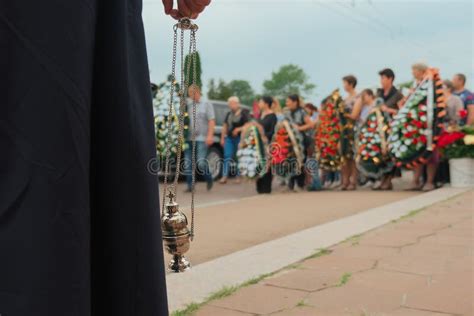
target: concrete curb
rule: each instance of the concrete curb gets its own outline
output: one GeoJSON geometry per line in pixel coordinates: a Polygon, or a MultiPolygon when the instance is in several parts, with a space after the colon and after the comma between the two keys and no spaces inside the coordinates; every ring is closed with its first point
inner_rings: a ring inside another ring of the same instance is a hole
{"type": "Polygon", "coordinates": [[[180,274],[167,274],[168,299],[170,311],[178,310],[193,302],[198,303],[203,301],[211,294],[227,286],[237,285],[266,273],[271,273],[303,259],[314,253],[319,249],[328,247],[343,241],[352,236],[363,233],[388,223],[405,215],[411,211],[429,206],[468,191],[473,188],[442,188],[437,190],[368,210],[364,212],[323,224],[274,240],[260,244],[196,266],[186,273],[180,274]]]}

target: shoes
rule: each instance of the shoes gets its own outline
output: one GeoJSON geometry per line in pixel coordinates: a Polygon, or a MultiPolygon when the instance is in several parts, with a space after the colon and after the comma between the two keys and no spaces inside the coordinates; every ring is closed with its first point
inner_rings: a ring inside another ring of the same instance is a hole
{"type": "Polygon", "coordinates": [[[192,189],[191,188],[187,188],[182,192],[185,193],[191,193],[192,191],[192,189]]]}
{"type": "Polygon", "coordinates": [[[335,181],[331,184],[330,188],[332,189],[336,189],[340,187],[341,185],[341,181],[335,181]]]}
{"type": "Polygon", "coordinates": [[[226,184],[227,182],[227,177],[223,177],[219,180],[219,184],[226,184]]]}
{"type": "Polygon", "coordinates": [[[435,184],[425,184],[421,190],[421,191],[426,192],[432,191],[436,189],[434,185],[435,184]]]}
{"type": "Polygon", "coordinates": [[[284,193],[293,193],[296,191],[293,189],[288,187],[284,187],[281,192],[284,193]]]}
{"type": "Polygon", "coordinates": [[[423,185],[416,184],[412,184],[408,189],[405,189],[405,191],[418,191],[422,190],[423,186],[423,185]]]}
{"type": "Polygon", "coordinates": [[[356,185],[352,184],[350,184],[350,185],[346,187],[347,192],[348,191],[352,191],[356,190],[356,185]]]}
{"type": "Polygon", "coordinates": [[[304,187],[302,187],[296,186],[296,188],[292,191],[297,192],[305,192],[306,191],[304,187]]]}

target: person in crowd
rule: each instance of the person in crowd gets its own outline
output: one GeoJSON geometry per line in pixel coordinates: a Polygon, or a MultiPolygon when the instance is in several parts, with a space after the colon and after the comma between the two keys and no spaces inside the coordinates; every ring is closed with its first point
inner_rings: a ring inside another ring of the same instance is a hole
{"type": "MultiPolygon", "coordinates": [[[[384,102],[381,106],[382,111],[388,114],[392,117],[397,114],[400,107],[400,102],[404,97],[402,93],[394,86],[395,74],[391,68],[385,68],[379,72],[381,88],[377,90],[376,98],[380,98],[384,102]]],[[[374,187],[375,190],[380,189],[388,189],[393,187],[392,182],[392,178],[396,175],[397,171],[396,168],[393,168],[393,172],[385,174],[382,179],[380,183],[374,187]]]]}
{"type": "Polygon", "coordinates": [[[412,65],[412,74],[414,79],[413,84],[413,89],[417,87],[423,80],[429,67],[428,66],[427,64],[423,63],[419,62],[421,63],[416,63],[412,65]]]}
{"type": "MultiPolygon", "coordinates": [[[[460,125],[462,120],[460,113],[464,108],[463,100],[457,95],[453,94],[454,86],[450,80],[443,80],[443,92],[445,97],[446,107],[445,125],[447,130],[453,127],[460,125]]],[[[449,160],[441,156],[440,159],[435,180],[436,182],[444,184],[449,182],[449,160]]]]}
{"type": "MultiPolygon", "coordinates": [[[[355,129],[355,135],[354,152],[357,152],[358,145],[357,141],[359,132],[362,125],[366,120],[368,116],[371,112],[374,106],[374,101],[375,97],[373,91],[370,89],[364,89],[355,102],[350,113],[348,115],[349,118],[355,122],[354,131],[355,129]]],[[[366,182],[365,186],[373,187],[373,183],[377,182],[377,179],[372,178],[362,175],[362,176],[366,182]]],[[[357,169],[357,162],[356,167],[357,169]]]]}
{"type": "Polygon", "coordinates": [[[373,108],[375,103],[375,97],[374,92],[370,89],[364,89],[354,104],[350,113],[347,116],[355,122],[355,127],[356,133],[362,124],[363,124],[373,108]]]}
{"type": "MultiPolygon", "coordinates": [[[[302,106],[300,97],[295,94],[288,96],[286,100],[286,106],[288,110],[285,113],[286,117],[293,125],[297,131],[303,135],[303,144],[304,148],[305,156],[307,155],[307,149],[312,141],[309,131],[312,129],[313,125],[310,118],[305,111],[302,106]]],[[[288,185],[288,189],[293,192],[295,188],[295,183],[299,189],[304,189],[305,183],[305,174],[304,170],[298,170],[295,175],[290,177],[288,185]]]]}
{"type": "Polygon", "coordinates": [[[447,113],[446,117],[446,122],[448,126],[459,125],[461,122],[461,118],[460,113],[464,108],[464,104],[462,99],[458,95],[454,94],[454,86],[451,80],[443,80],[443,91],[446,101],[446,107],[447,113]]]}
{"type": "Polygon", "coordinates": [[[305,170],[307,171],[307,177],[306,181],[307,187],[309,191],[316,191],[321,189],[321,180],[320,180],[318,164],[315,155],[315,143],[314,139],[315,135],[315,129],[318,123],[319,115],[318,108],[314,104],[310,103],[306,103],[304,107],[307,113],[310,118],[312,124],[312,128],[308,131],[308,135],[312,141],[308,143],[307,154],[307,161],[305,170]]]}
{"type": "Polygon", "coordinates": [[[395,74],[392,69],[386,68],[379,72],[381,88],[377,90],[377,98],[381,98],[384,102],[381,107],[382,111],[386,112],[392,116],[398,112],[399,108],[399,101],[403,99],[403,94],[394,86],[395,74]]]}
{"type": "MultiPolygon", "coordinates": [[[[273,97],[265,96],[259,100],[260,118],[256,122],[260,128],[263,132],[263,140],[267,147],[265,152],[268,153],[271,143],[277,122],[277,117],[273,110],[274,101],[273,97]]],[[[257,179],[256,184],[256,189],[259,194],[271,193],[272,189],[272,181],[273,177],[271,168],[269,167],[266,173],[261,177],[257,179]]]]}
{"type": "Polygon", "coordinates": [[[280,102],[277,98],[273,98],[272,109],[277,118],[278,122],[281,122],[283,119],[284,121],[285,116],[283,113],[282,106],[281,108],[280,102]]]}
{"type": "Polygon", "coordinates": [[[466,82],[466,76],[460,73],[453,76],[452,83],[454,87],[453,93],[461,98],[464,104],[464,108],[467,112],[467,115],[463,122],[468,125],[474,125],[474,95],[472,92],[465,88],[466,82]]]}
{"type": "MultiPolygon", "coordinates": [[[[219,182],[219,183],[223,184],[227,183],[230,170],[230,163],[235,156],[240,142],[240,137],[243,126],[249,121],[251,116],[249,111],[241,107],[239,97],[233,96],[228,99],[228,104],[230,109],[225,118],[222,129],[220,142],[224,150],[223,175],[219,182]]],[[[240,183],[240,179],[238,173],[237,176],[236,183],[240,183]]]]}
{"type": "MultiPolygon", "coordinates": [[[[414,168],[414,172],[412,184],[409,190],[417,190],[430,191],[436,188],[434,183],[437,169],[439,162],[439,153],[435,150],[426,165],[418,165],[414,168]],[[426,174],[426,181],[423,181],[424,174],[426,174]]],[[[414,78],[414,88],[416,88],[421,82],[425,76],[428,69],[427,65],[423,63],[416,63],[412,65],[412,74],[414,78]]]]}
{"type": "MultiPolygon", "coordinates": [[[[198,85],[193,84],[188,89],[188,97],[196,103],[196,122],[193,122],[193,116],[189,115],[190,119],[189,130],[187,142],[187,147],[184,153],[187,188],[185,192],[192,192],[192,142],[191,142],[193,133],[195,133],[196,147],[196,152],[197,172],[203,175],[204,179],[206,182],[208,192],[213,187],[213,179],[209,169],[207,158],[208,147],[213,144],[214,131],[215,127],[215,114],[213,106],[210,102],[201,101],[201,91],[198,85]],[[195,124],[195,130],[192,129],[195,124]]],[[[192,113],[192,102],[188,102],[188,113],[192,113]]]]}
{"type": "Polygon", "coordinates": [[[316,124],[318,120],[319,112],[318,113],[318,108],[311,103],[306,103],[304,107],[305,110],[309,116],[311,121],[313,124],[313,129],[316,124]]]}
{"type": "MultiPolygon", "coordinates": [[[[393,188],[391,181],[394,163],[387,152],[380,163],[373,165],[367,170],[363,164],[359,166],[363,175],[367,177],[368,181],[374,183],[372,187],[373,190],[392,190],[393,188]],[[379,179],[381,178],[380,184],[376,184],[379,179]]],[[[358,132],[364,126],[370,114],[377,110],[379,102],[382,103],[381,99],[376,97],[371,89],[364,89],[361,94],[361,98],[355,104],[351,115],[356,122],[357,130],[358,132]]],[[[384,113],[386,117],[389,117],[388,113],[384,113]]],[[[368,162],[370,165],[371,160],[365,163],[365,166],[368,162]]],[[[359,140],[359,132],[357,138],[359,140]]]]}
{"type": "MultiPolygon", "coordinates": [[[[345,161],[341,168],[342,182],[341,190],[355,190],[357,185],[357,170],[354,158],[354,132],[353,123],[354,121],[349,114],[347,117],[348,121],[344,129],[343,138],[343,154],[345,161]]],[[[344,100],[345,109],[347,113],[351,113],[357,100],[360,98],[356,90],[357,82],[357,78],[352,75],[348,75],[342,78],[343,87],[347,95],[344,100]]]]}

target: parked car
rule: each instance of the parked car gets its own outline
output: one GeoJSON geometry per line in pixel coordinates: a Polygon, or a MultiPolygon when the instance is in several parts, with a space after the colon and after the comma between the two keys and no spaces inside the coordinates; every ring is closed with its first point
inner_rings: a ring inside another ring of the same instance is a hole
{"type": "MultiPolygon", "coordinates": [[[[210,100],[208,101],[213,105],[215,113],[216,121],[216,125],[214,133],[214,142],[209,148],[208,152],[207,157],[209,164],[210,172],[213,178],[217,179],[221,177],[223,169],[223,148],[220,143],[220,140],[225,117],[229,110],[228,104],[224,101],[210,100]]],[[[237,166],[236,161],[231,161],[230,166],[230,174],[231,176],[236,174],[237,166]]],[[[175,167],[172,160],[170,168],[173,173],[176,166],[175,167]]],[[[240,105],[244,108],[247,109],[251,112],[252,108],[246,105],[240,105]]],[[[163,163],[160,167],[164,167],[163,163]]]]}

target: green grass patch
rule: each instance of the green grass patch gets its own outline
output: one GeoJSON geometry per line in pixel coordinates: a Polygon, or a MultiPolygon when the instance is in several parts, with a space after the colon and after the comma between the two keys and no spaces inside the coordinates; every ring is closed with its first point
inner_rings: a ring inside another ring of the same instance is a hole
{"type": "Polygon", "coordinates": [[[304,300],[302,300],[298,302],[296,306],[297,307],[303,307],[310,306],[306,304],[304,300]]]}
{"type": "Polygon", "coordinates": [[[390,221],[393,223],[397,223],[403,220],[405,220],[413,217],[420,213],[422,211],[426,209],[428,207],[423,207],[425,208],[422,208],[410,211],[410,212],[402,216],[397,219],[390,221]]]}
{"type": "Polygon", "coordinates": [[[185,309],[176,311],[171,314],[171,316],[187,316],[191,315],[197,311],[203,304],[192,303],[188,305],[187,306],[185,309]]]}
{"type": "Polygon", "coordinates": [[[348,282],[352,275],[351,273],[346,273],[348,272],[344,273],[341,277],[339,282],[337,286],[340,287],[344,285],[348,282]]]}
{"type": "Polygon", "coordinates": [[[228,286],[224,287],[220,290],[212,294],[208,297],[201,303],[192,303],[188,305],[183,309],[171,313],[171,316],[191,316],[196,312],[202,307],[212,301],[222,299],[231,295],[238,291],[240,289],[252,285],[259,283],[262,280],[273,275],[279,271],[275,272],[261,275],[261,276],[251,279],[245,282],[240,285],[234,286],[228,286]]]}
{"type": "Polygon", "coordinates": [[[343,243],[351,243],[352,246],[354,246],[358,245],[362,236],[362,234],[356,234],[344,240],[343,243]]]}
{"type": "Polygon", "coordinates": [[[302,261],[304,261],[305,260],[317,258],[321,257],[328,254],[332,253],[332,251],[328,249],[323,248],[321,249],[320,249],[315,253],[314,254],[307,257],[302,261]]]}

